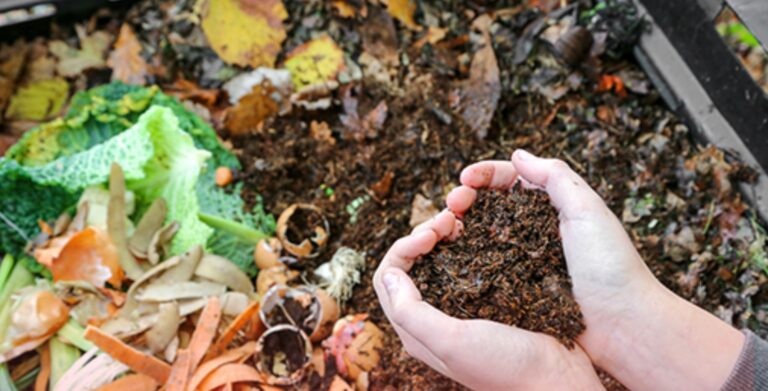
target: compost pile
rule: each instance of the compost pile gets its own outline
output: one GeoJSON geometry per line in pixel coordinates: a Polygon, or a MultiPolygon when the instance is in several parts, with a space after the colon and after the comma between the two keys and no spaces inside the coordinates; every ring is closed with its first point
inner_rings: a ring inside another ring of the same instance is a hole
{"type": "Polygon", "coordinates": [[[541,191],[523,189],[518,185],[510,191],[489,190],[479,192],[477,200],[463,218],[465,230],[456,241],[440,243],[433,252],[420,258],[411,272],[425,300],[447,313],[460,318],[485,318],[529,330],[545,333],[557,338],[568,347],[573,347],[575,338],[585,329],[578,305],[573,298],[559,234],[557,212],[549,202],[549,197],[541,191]]]}
{"type": "MultiPolygon", "coordinates": [[[[672,290],[737,327],[768,334],[768,258],[764,225],[736,189],[754,182],[754,172],[727,151],[697,143],[684,123],[670,113],[630,53],[644,25],[628,0],[447,1],[141,0],[95,11],[82,17],[47,21],[42,35],[11,40],[4,33],[0,49],[0,236],[0,389],[15,389],[116,384],[133,389],[153,389],[171,378],[173,389],[270,387],[322,389],[460,389],[458,385],[408,356],[378,305],[371,280],[379,262],[393,242],[438,212],[464,166],[483,159],[507,159],[515,148],[565,160],[594,187],[619,217],[652,271],[672,290]]],[[[554,306],[573,327],[542,323],[542,331],[554,326],[564,343],[578,332],[575,307],[554,306]]],[[[567,281],[540,280],[542,288],[567,288],[567,281]]],[[[33,30],[20,26],[11,35],[33,30]]]]}

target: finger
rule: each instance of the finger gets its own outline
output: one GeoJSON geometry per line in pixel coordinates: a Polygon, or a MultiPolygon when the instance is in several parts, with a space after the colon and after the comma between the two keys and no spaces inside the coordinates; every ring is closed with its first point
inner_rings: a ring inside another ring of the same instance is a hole
{"type": "Polygon", "coordinates": [[[416,226],[411,233],[411,235],[429,230],[434,231],[438,236],[440,240],[450,235],[453,231],[456,219],[453,213],[449,210],[444,210],[430,219],[416,226]]]}
{"type": "Polygon", "coordinates": [[[412,336],[398,325],[392,324],[395,331],[402,343],[407,353],[411,356],[423,362],[432,368],[444,375],[450,377],[451,375],[447,366],[443,361],[438,358],[426,347],[414,337],[412,336]]]}
{"type": "Polygon", "coordinates": [[[517,172],[514,165],[508,161],[485,161],[473,164],[465,168],[460,175],[460,180],[463,185],[476,189],[486,187],[501,189],[505,189],[511,187],[514,183],[517,177],[517,172]]]}
{"type": "Polygon", "coordinates": [[[457,219],[454,224],[454,228],[450,235],[447,238],[447,240],[451,241],[455,240],[460,236],[463,231],[464,227],[464,225],[462,221],[457,219]]]}
{"type": "Polygon", "coordinates": [[[427,253],[432,250],[440,238],[434,230],[428,230],[407,236],[397,240],[386,254],[379,267],[381,269],[392,267],[400,269],[406,272],[409,271],[415,259],[422,255],[427,253]]]}
{"type": "Polygon", "coordinates": [[[469,209],[476,199],[477,195],[477,191],[471,187],[465,186],[459,186],[451,191],[446,198],[446,204],[448,208],[457,215],[461,216],[469,209]]]}
{"type": "Polygon", "coordinates": [[[454,351],[453,347],[457,345],[456,340],[461,339],[462,326],[460,321],[445,314],[423,301],[420,293],[410,278],[400,269],[385,269],[381,278],[384,292],[378,296],[385,295],[388,299],[387,304],[383,306],[384,311],[390,322],[409,334],[439,360],[444,361],[446,357],[461,353],[454,351]]]}
{"type": "Polygon", "coordinates": [[[516,150],[512,157],[512,161],[521,178],[545,190],[549,195],[553,204],[560,212],[562,219],[578,219],[586,213],[602,212],[607,208],[602,200],[587,183],[564,162],[557,159],[545,159],[537,157],[523,150],[516,150]]]}

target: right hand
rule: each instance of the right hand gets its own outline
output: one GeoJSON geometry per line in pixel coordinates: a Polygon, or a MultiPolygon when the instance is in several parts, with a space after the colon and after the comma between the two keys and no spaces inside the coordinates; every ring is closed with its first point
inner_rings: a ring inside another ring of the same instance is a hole
{"type": "Polygon", "coordinates": [[[511,161],[485,161],[468,166],[461,174],[462,186],[452,190],[447,199],[448,208],[461,217],[476,199],[478,189],[487,187],[504,189],[511,188],[519,178],[526,186],[539,188],[547,192],[553,205],[559,212],[561,237],[568,270],[572,279],[574,296],[581,308],[587,328],[577,341],[596,364],[609,372],[631,389],[664,389],[721,384],[728,375],[741,347],[742,335],[709,314],[679,298],[658,282],[639,255],[620,222],[594,190],[561,160],[539,158],[519,149],[514,153],[511,161]],[[712,350],[718,358],[708,366],[700,357],[687,357],[696,351],[691,344],[703,349],[702,353],[712,350]],[[695,325],[702,338],[712,337],[715,341],[697,341],[691,327],[695,325]],[[707,345],[712,342],[729,345],[728,350],[707,345]]]}

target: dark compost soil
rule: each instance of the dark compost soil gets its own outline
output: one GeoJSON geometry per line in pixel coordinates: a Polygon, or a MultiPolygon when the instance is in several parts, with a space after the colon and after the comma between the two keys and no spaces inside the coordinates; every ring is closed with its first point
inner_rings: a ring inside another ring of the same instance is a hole
{"type": "Polygon", "coordinates": [[[456,241],[439,243],[435,250],[417,261],[411,273],[425,300],[450,315],[462,318],[483,318],[554,336],[569,348],[574,347],[574,339],[585,329],[579,307],[571,295],[571,286],[560,240],[558,216],[546,193],[538,190],[526,190],[517,185],[512,191],[492,190],[479,192],[477,200],[464,217],[464,232],[456,241]]]}

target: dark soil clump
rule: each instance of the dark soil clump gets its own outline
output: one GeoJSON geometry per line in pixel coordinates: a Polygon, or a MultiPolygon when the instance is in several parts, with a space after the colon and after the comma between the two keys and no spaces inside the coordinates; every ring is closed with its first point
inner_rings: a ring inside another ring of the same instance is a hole
{"type": "Polygon", "coordinates": [[[464,217],[465,231],[456,241],[440,243],[432,253],[423,256],[414,268],[412,274],[426,300],[448,314],[461,318],[483,318],[551,335],[571,349],[574,345],[574,340],[585,328],[580,310],[571,293],[571,283],[567,271],[559,233],[557,212],[544,192],[516,187],[511,191],[490,190],[479,192],[477,200],[464,217]]]}

